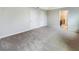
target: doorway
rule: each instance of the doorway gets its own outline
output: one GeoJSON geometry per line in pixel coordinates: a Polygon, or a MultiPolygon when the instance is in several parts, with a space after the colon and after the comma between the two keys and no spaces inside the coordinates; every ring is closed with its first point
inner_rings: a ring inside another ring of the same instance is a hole
{"type": "Polygon", "coordinates": [[[59,10],[59,15],[60,27],[63,31],[68,31],[68,10],[61,10],[60,12],[59,10]]]}

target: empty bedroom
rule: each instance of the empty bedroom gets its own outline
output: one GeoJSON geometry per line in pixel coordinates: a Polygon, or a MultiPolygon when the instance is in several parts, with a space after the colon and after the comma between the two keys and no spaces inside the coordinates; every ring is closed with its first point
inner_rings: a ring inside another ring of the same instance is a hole
{"type": "Polygon", "coordinates": [[[0,7],[0,51],[79,51],[79,7],[0,7]]]}

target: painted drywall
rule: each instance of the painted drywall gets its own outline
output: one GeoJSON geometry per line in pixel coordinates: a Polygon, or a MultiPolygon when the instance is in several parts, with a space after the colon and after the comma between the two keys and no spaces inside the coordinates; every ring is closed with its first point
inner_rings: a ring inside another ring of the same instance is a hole
{"type": "Polygon", "coordinates": [[[77,32],[79,29],[79,24],[78,26],[79,20],[78,22],[79,18],[79,8],[74,7],[72,8],[67,8],[68,12],[69,10],[68,22],[68,31],[71,32],[77,32]]]}
{"type": "Polygon", "coordinates": [[[33,8],[32,7],[30,16],[31,20],[30,18],[31,25],[30,23],[31,27],[29,28],[35,28],[43,26],[46,26],[47,24],[47,12],[43,10],[33,8]]]}
{"type": "Polygon", "coordinates": [[[68,7],[70,8],[65,8],[54,10],[48,11],[48,25],[52,27],[52,28],[57,30],[61,30],[60,26],[58,25],[60,24],[59,21],[59,11],[62,10],[68,10],[68,31],[71,32],[76,32],[79,28],[79,24],[78,26],[79,22],[78,19],[79,21],[79,8],[73,7],[68,7]]]}
{"type": "Polygon", "coordinates": [[[53,30],[59,30],[60,29],[59,22],[59,14],[57,13],[59,13],[58,9],[53,10],[49,11],[48,12],[48,16],[47,14],[48,21],[48,25],[50,28],[51,26],[53,30]]]}
{"type": "Polygon", "coordinates": [[[12,35],[23,32],[31,30],[37,28],[44,26],[48,25],[47,24],[47,17],[46,12],[37,8],[25,7],[27,8],[23,7],[15,7],[17,8],[13,7],[14,8],[10,7],[2,7],[4,8],[0,7],[0,38],[1,38],[12,35]]]}

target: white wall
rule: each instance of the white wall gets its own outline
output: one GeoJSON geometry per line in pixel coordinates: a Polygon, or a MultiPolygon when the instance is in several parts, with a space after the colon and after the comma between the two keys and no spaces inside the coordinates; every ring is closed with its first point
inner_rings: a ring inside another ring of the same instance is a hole
{"type": "Polygon", "coordinates": [[[10,8],[12,7],[8,8],[9,7],[3,8],[1,6],[0,11],[0,38],[15,34],[30,30],[41,27],[42,26],[46,26],[47,24],[47,16],[45,11],[35,8],[29,8],[31,7],[25,8],[21,7],[23,8],[10,8]]]}
{"type": "Polygon", "coordinates": [[[60,28],[59,23],[60,25],[59,20],[59,13],[58,15],[59,11],[56,9],[54,10],[48,11],[48,18],[47,16],[48,20],[48,26],[52,27],[53,30],[60,30],[60,28]]]}
{"type": "Polygon", "coordinates": [[[79,21],[78,22],[79,18],[79,8],[71,7],[73,8],[69,7],[71,8],[65,8],[54,10],[48,11],[48,21],[49,27],[50,25],[53,29],[60,30],[61,30],[59,24],[59,10],[68,10],[69,14],[68,12],[68,31],[71,32],[76,32],[79,28],[79,23],[78,25],[79,21]]]}
{"type": "Polygon", "coordinates": [[[31,18],[31,21],[30,19],[31,23],[31,27],[29,28],[36,28],[42,26],[46,26],[47,24],[47,12],[43,10],[41,11],[40,9],[36,9],[34,8],[32,9],[31,10],[31,16],[30,14],[31,18]]]}
{"type": "Polygon", "coordinates": [[[78,22],[79,18],[79,8],[72,7],[74,8],[67,8],[69,12],[68,23],[69,27],[68,25],[68,30],[74,32],[76,32],[79,28],[79,24],[78,26],[79,20],[78,22]]]}

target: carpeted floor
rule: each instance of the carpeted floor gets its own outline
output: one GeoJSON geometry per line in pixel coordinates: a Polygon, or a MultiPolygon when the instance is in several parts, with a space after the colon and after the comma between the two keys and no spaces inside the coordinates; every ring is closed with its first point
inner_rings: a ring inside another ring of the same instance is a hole
{"type": "Polygon", "coordinates": [[[61,35],[57,32],[52,29],[52,28],[47,27],[44,27],[36,29],[30,31],[18,34],[4,38],[0,39],[0,51],[66,51],[70,50],[70,47],[65,43],[63,38],[62,35],[61,35]]]}

